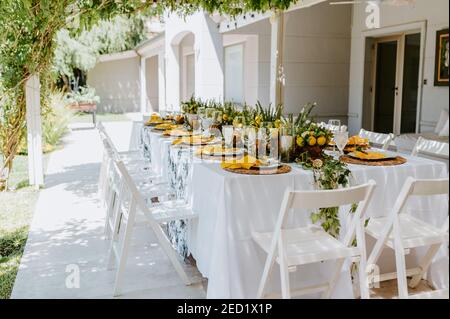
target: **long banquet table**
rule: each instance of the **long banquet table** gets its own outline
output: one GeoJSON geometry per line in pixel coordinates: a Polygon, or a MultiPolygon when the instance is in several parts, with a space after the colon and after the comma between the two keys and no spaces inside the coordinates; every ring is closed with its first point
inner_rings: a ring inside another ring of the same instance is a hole
{"type": "MultiPolygon", "coordinates": [[[[222,170],[218,162],[198,160],[193,154],[195,150],[189,147],[182,148],[171,145],[170,139],[161,137],[159,133],[144,129],[146,134],[150,135],[148,147],[151,153],[152,165],[168,178],[170,183],[179,196],[191,201],[194,211],[199,214],[199,218],[187,224],[173,224],[169,226],[173,241],[181,254],[191,253],[195,259],[199,270],[208,280],[207,298],[254,298],[262,272],[266,255],[251,239],[252,232],[265,232],[273,230],[285,189],[306,190],[314,189],[312,173],[294,164],[290,173],[280,175],[252,176],[235,174],[222,170]]],[[[417,178],[441,178],[448,177],[448,171],[445,164],[427,159],[405,156],[408,163],[398,166],[381,167],[350,165],[352,184],[361,184],[373,179],[377,184],[375,194],[367,212],[368,217],[381,216],[386,215],[394,203],[404,183],[409,176],[417,178]]],[[[434,198],[410,198],[405,211],[439,227],[445,222],[448,215],[448,196],[434,196],[434,198]]],[[[329,276],[332,263],[326,262],[302,267],[290,275],[293,288],[325,283],[329,276]]],[[[428,279],[436,288],[448,288],[448,250],[443,247],[434,261],[428,274],[428,279]]],[[[349,268],[347,263],[331,297],[338,298],[354,298],[349,268]]],[[[310,212],[300,211],[290,213],[288,224],[291,227],[310,224],[310,212]]],[[[393,253],[386,250],[379,262],[382,273],[394,270],[393,253]]],[[[344,207],[340,209],[341,237],[345,234],[346,226],[349,221],[349,207],[344,207]]],[[[274,267],[268,290],[279,290],[278,267],[274,267]]],[[[407,263],[417,261],[424,254],[425,249],[412,250],[407,257],[407,263]]],[[[373,245],[369,240],[368,246],[373,245]]]]}

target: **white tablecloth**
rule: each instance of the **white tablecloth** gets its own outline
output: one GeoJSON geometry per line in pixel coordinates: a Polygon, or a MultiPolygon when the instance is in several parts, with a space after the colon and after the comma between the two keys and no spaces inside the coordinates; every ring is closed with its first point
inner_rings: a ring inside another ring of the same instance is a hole
{"type": "MultiPolygon", "coordinates": [[[[199,215],[198,221],[191,223],[188,239],[189,248],[197,262],[197,267],[204,276],[208,278],[207,298],[254,298],[261,277],[266,255],[251,239],[251,232],[272,231],[278,214],[285,189],[289,187],[297,190],[313,188],[312,173],[296,167],[290,174],[266,176],[251,176],[234,174],[222,170],[217,163],[194,163],[192,181],[192,198],[193,208],[199,215]]],[[[368,210],[368,216],[381,216],[386,214],[395,201],[402,186],[408,176],[419,178],[440,178],[449,176],[445,164],[428,160],[408,157],[408,163],[394,167],[371,167],[350,165],[353,183],[363,183],[373,178],[377,183],[377,188],[371,205],[368,210]]],[[[428,199],[412,200],[407,209],[409,213],[418,215],[426,221],[439,226],[446,220],[448,208],[448,200],[446,196],[438,196],[432,200],[428,199]]],[[[300,287],[326,282],[330,273],[330,263],[321,263],[302,267],[290,276],[293,287],[300,287]]],[[[448,287],[448,250],[443,249],[431,268],[430,279],[438,287],[448,287]],[[437,276],[447,273],[443,278],[437,276]]],[[[346,267],[333,293],[333,298],[353,298],[353,293],[350,275],[346,267]]],[[[310,223],[309,212],[297,212],[289,218],[289,226],[296,227],[310,223]]],[[[392,268],[392,255],[384,254],[380,263],[383,272],[392,268]]],[[[274,271],[269,288],[279,290],[278,267],[274,267],[274,271]]],[[[345,234],[345,226],[349,210],[342,209],[340,213],[342,226],[341,235],[345,234]]],[[[424,252],[420,250],[409,255],[406,262],[415,260],[424,252]]]]}

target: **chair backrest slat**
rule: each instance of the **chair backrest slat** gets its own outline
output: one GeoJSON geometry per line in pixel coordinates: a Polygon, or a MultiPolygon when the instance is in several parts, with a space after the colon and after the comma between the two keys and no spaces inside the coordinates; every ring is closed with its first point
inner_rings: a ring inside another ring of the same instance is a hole
{"type": "Polygon", "coordinates": [[[432,157],[448,160],[449,158],[449,144],[444,142],[429,140],[422,137],[419,137],[414,147],[412,152],[412,156],[418,156],[423,155],[426,157],[432,157]]]}
{"type": "Polygon", "coordinates": [[[414,180],[410,191],[410,195],[425,196],[447,194],[449,193],[449,178],[444,179],[428,180],[414,180]]]}
{"type": "Polygon", "coordinates": [[[154,221],[153,216],[150,211],[146,204],[144,199],[139,191],[136,186],[128,172],[128,171],[122,161],[114,161],[114,165],[116,166],[120,173],[124,183],[124,188],[131,194],[132,200],[136,202],[137,207],[152,221],[154,221]]]}
{"type": "Polygon", "coordinates": [[[392,133],[388,134],[369,131],[362,129],[361,129],[359,133],[359,136],[363,138],[367,138],[371,144],[376,144],[374,145],[379,146],[386,151],[389,147],[395,136],[392,133]]]}
{"type": "Polygon", "coordinates": [[[293,197],[290,203],[290,208],[299,209],[304,209],[327,208],[347,205],[363,201],[367,193],[367,184],[358,186],[333,190],[304,191],[295,191],[291,193],[293,197]]]}

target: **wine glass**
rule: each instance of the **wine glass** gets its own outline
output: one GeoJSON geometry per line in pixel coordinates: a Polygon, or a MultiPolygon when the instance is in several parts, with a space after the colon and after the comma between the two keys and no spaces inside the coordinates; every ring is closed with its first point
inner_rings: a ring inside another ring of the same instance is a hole
{"type": "Polygon", "coordinates": [[[344,149],[347,144],[348,140],[348,132],[344,131],[338,131],[340,132],[336,132],[334,136],[335,142],[336,145],[340,152],[340,156],[344,154],[344,149]]]}

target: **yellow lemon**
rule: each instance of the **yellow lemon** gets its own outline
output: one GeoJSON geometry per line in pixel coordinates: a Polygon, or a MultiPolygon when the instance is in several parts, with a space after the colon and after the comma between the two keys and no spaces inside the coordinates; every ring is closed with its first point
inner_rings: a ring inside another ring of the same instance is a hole
{"type": "Polygon", "coordinates": [[[277,119],[274,124],[275,124],[276,129],[277,128],[280,128],[281,124],[281,120],[277,119]]]}
{"type": "Polygon", "coordinates": [[[326,141],[326,138],[324,136],[320,136],[317,140],[317,144],[320,146],[321,146],[325,145],[326,141]]]}
{"type": "Polygon", "coordinates": [[[310,136],[308,140],[309,147],[310,146],[314,146],[316,143],[316,138],[314,136],[310,136]]]}
{"type": "Polygon", "coordinates": [[[304,145],[304,140],[300,135],[298,138],[297,136],[296,142],[299,147],[303,147],[304,145]]]}
{"type": "Polygon", "coordinates": [[[228,120],[228,116],[229,115],[225,114],[223,116],[223,121],[227,121],[228,120]]]}
{"type": "Polygon", "coordinates": [[[255,118],[255,122],[257,125],[258,126],[259,126],[261,121],[261,117],[260,116],[256,116],[255,118]]]}

